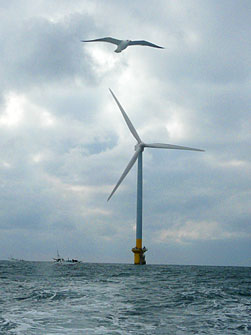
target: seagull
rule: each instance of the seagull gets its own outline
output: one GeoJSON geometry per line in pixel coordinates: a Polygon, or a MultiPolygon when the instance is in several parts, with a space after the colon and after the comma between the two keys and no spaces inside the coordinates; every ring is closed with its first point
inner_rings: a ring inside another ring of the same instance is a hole
{"type": "Polygon", "coordinates": [[[134,40],[136,41],[128,40],[121,40],[110,37],[105,37],[103,38],[96,39],[90,40],[83,40],[80,42],[106,42],[111,43],[117,45],[117,47],[114,51],[114,52],[119,53],[125,49],[129,46],[135,45],[148,46],[156,48],[165,49],[162,47],[147,41],[143,40],[134,40]]]}

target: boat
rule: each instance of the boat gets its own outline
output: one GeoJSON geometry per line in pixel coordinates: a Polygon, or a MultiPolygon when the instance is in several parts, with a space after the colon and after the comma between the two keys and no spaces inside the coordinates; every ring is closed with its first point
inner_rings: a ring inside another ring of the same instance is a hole
{"type": "Polygon", "coordinates": [[[59,254],[58,249],[57,252],[57,257],[52,259],[54,260],[55,263],[60,263],[64,262],[64,260],[59,254]]]}
{"type": "Polygon", "coordinates": [[[82,262],[76,259],[69,259],[69,258],[66,260],[62,257],[60,255],[57,249],[57,257],[52,259],[54,260],[54,262],[58,264],[73,264],[80,263],[82,262]]]}

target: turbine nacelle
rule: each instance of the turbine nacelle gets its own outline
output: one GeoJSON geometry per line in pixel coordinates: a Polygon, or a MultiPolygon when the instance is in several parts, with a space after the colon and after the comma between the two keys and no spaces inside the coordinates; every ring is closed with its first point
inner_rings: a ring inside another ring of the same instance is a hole
{"type": "Polygon", "coordinates": [[[145,143],[142,142],[135,145],[135,151],[139,151],[143,152],[145,147],[145,143]]]}

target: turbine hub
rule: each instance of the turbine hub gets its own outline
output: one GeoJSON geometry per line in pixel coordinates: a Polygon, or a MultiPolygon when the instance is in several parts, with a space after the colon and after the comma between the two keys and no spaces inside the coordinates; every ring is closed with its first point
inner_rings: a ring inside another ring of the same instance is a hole
{"type": "Polygon", "coordinates": [[[136,144],[135,146],[135,150],[136,152],[139,148],[143,153],[144,149],[145,146],[143,142],[136,144]]]}

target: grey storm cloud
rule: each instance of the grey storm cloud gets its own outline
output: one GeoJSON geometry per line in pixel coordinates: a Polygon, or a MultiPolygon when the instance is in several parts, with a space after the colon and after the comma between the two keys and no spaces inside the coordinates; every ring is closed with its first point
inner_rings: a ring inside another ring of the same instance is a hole
{"type": "MultiPolygon", "coordinates": [[[[76,76],[80,76],[91,82],[92,77],[88,64],[88,58],[83,55],[80,48],[78,47],[79,41],[75,31],[69,28],[68,22],[56,23],[51,22],[43,18],[30,18],[13,25],[9,25],[5,31],[6,37],[2,42],[3,57],[1,67],[2,72],[8,84],[21,90],[27,87],[38,85],[45,85],[49,82],[55,82],[62,80],[66,82],[76,76]]],[[[71,20],[83,20],[83,17],[76,16],[71,20]]],[[[90,22],[86,22],[86,27],[90,26],[90,22]]]]}
{"type": "Polygon", "coordinates": [[[161,142],[205,149],[205,153],[180,152],[144,149],[144,201],[143,242],[150,250],[146,260],[151,263],[205,264],[224,265],[250,265],[250,189],[250,10],[250,1],[157,1],[140,1],[130,4],[120,1],[39,1],[35,3],[27,1],[0,1],[0,140],[0,258],[16,257],[43,260],[52,259],[58,248],[64,257],[78,257],[87,261],[114,262],[132,262],[131,250],[135,242],[136,188],[136,167],[134,167],[107,204],[107,198],[134,152],[135,142],[108,90],[113,90],[142,138],[146,142],[161,142]],[[121,39],[144,39],[165,46],[164,50],[152,50],[136,47],[118,55],[113,52],[113,46],[101,44],[83,45],[80,40],[111,36],[121,39]]]}

